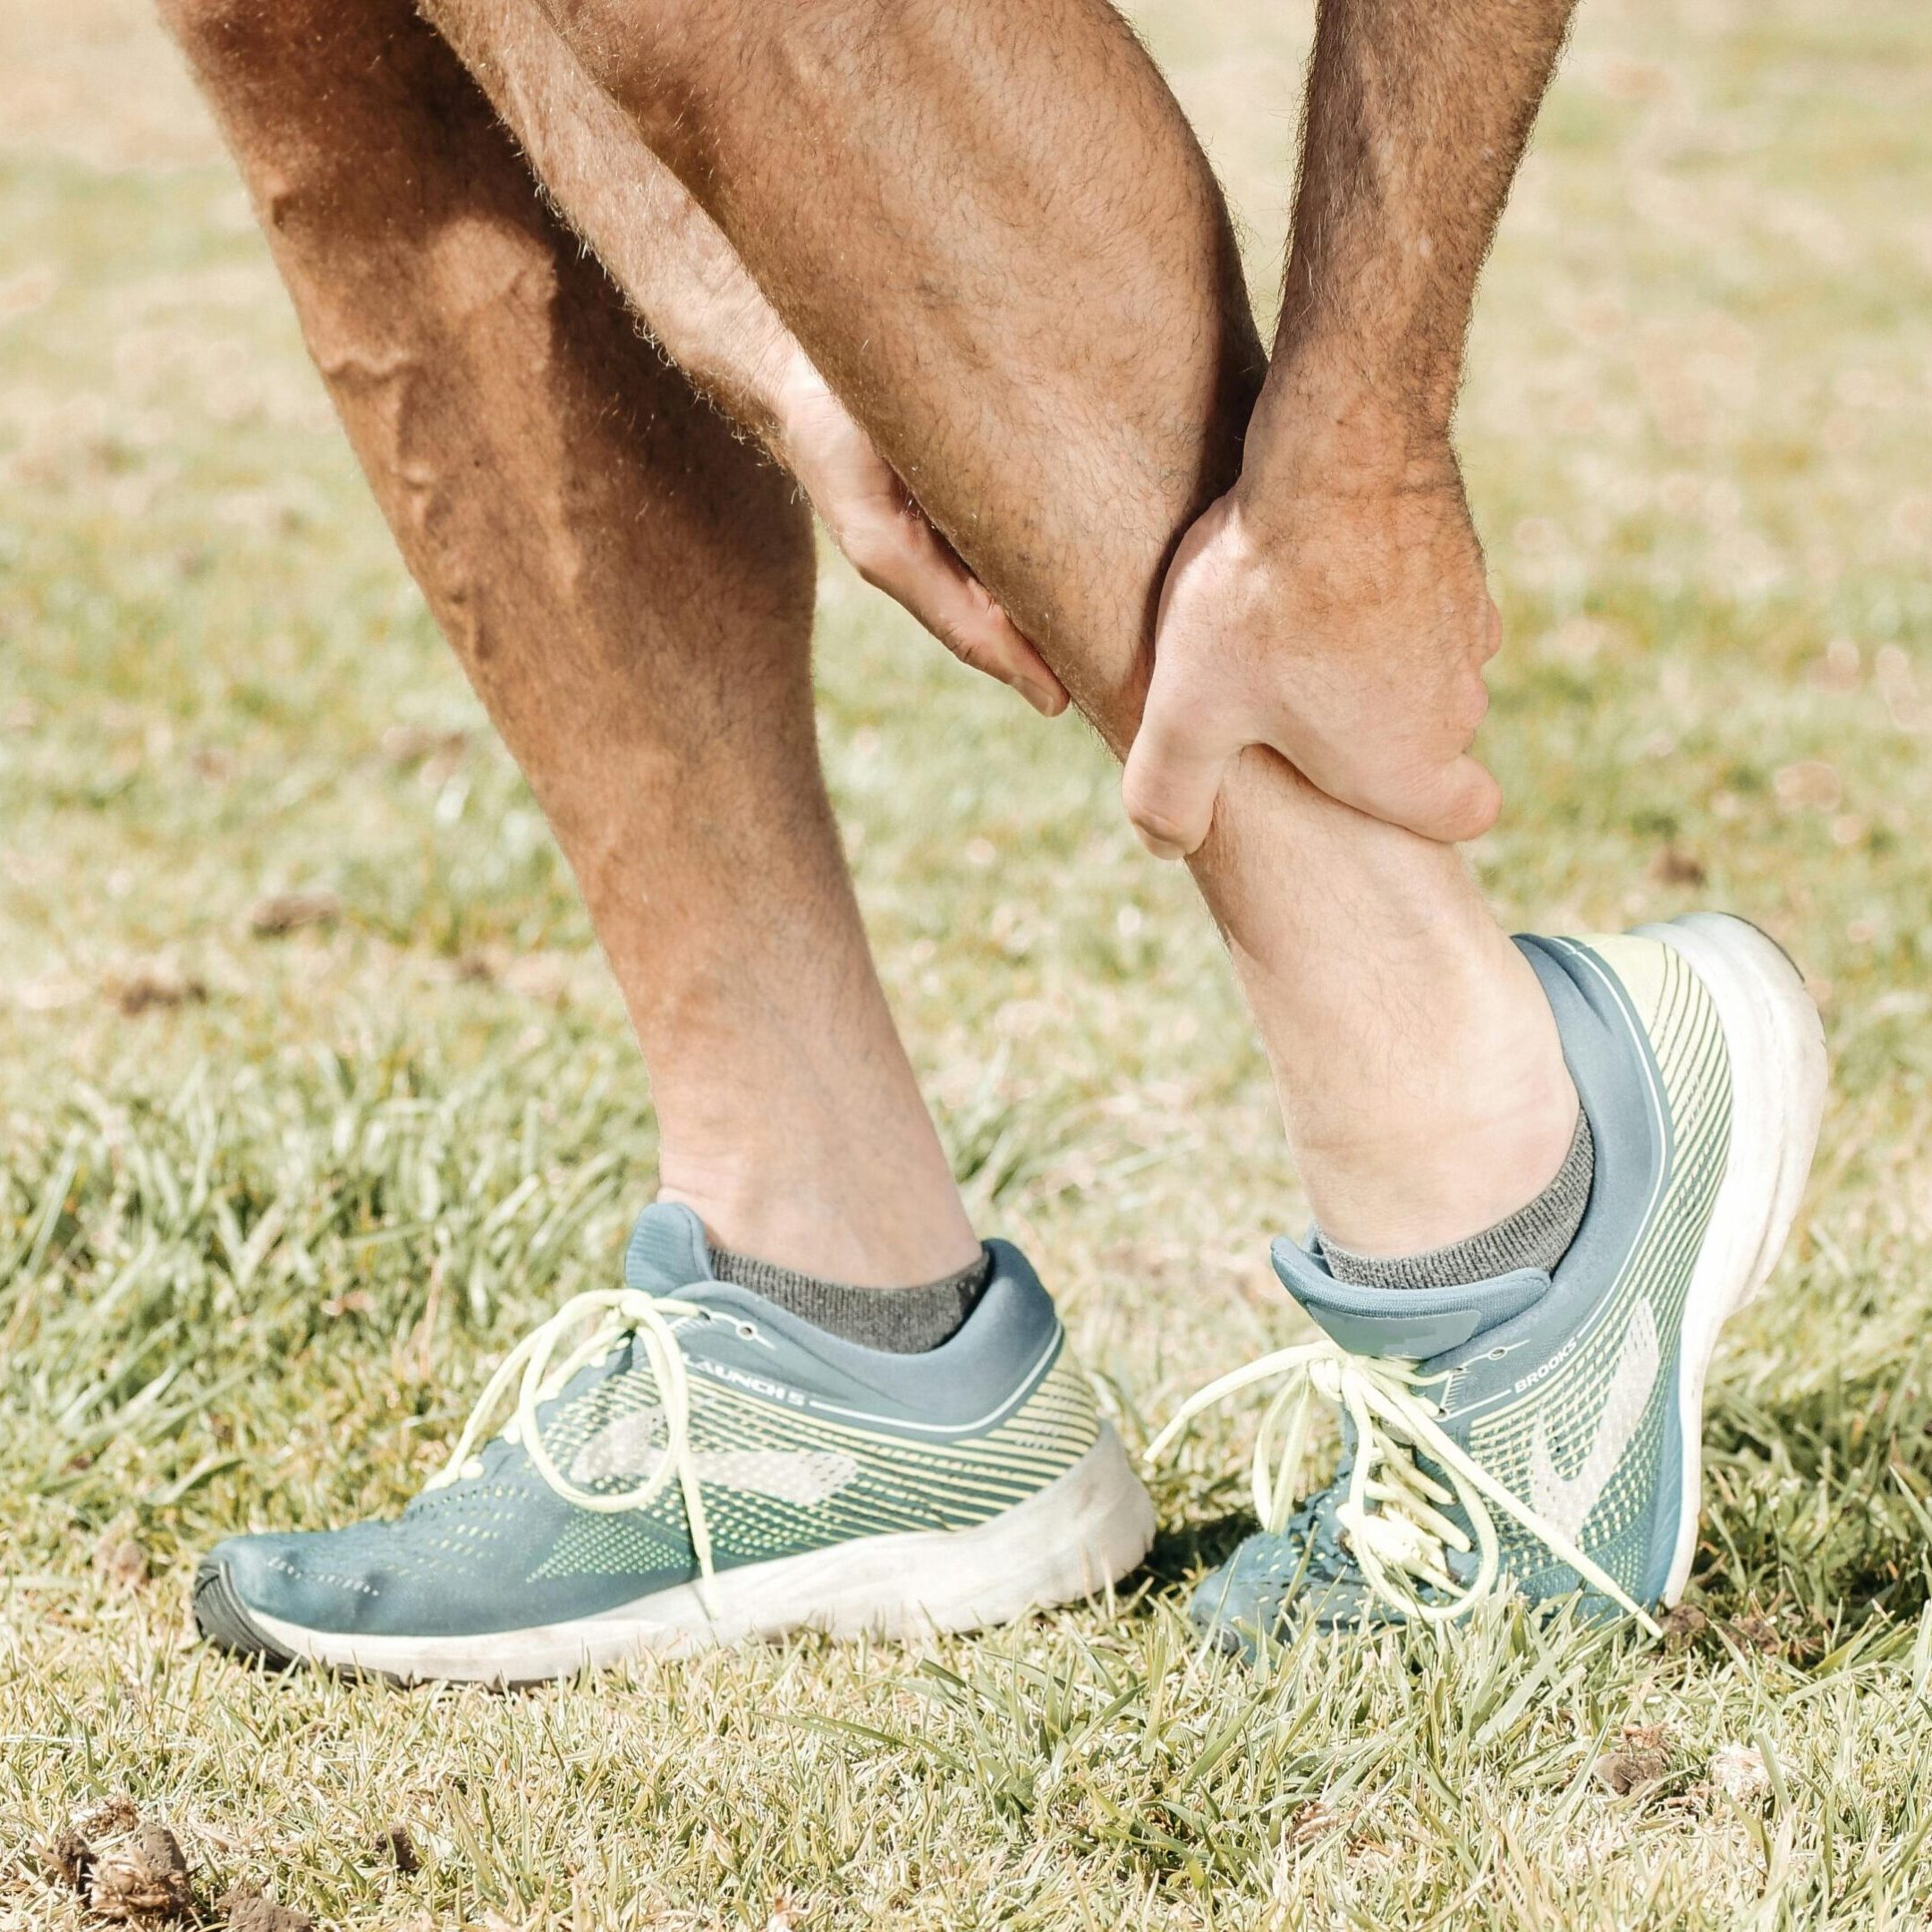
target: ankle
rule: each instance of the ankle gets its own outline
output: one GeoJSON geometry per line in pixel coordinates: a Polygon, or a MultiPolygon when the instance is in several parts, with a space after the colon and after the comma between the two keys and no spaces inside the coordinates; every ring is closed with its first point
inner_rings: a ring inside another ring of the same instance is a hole
{"type": "Polygon", "coordinates": [[[1533,970],[1515,946],[1506,942],[1457,984],[1445,970],[1436,975],[1427,1009],[1409,1012],[1405,1038],[1385,1038],[1352,1063],[1331,1049],[1312,1062],[1325,1077],[1290,1092],[1286,1112],[1305,1188],[1323,1233],[1362,1256],[1386,1257],[1442,1246],[1487,1229],[1528,1203],[1555,1178],[1571,1148],[1580,1106],[1550,1008],[1533,970]]]}
{"type": "Polygon", "coordinates": [[[1402,1122],[1368,1138],[1296,1139],[1295,1152],[1311,1208],[1323,1234],[1362,1257],[1393,1257],[1445,1246],[1491,1227],[1533,1200],[1556,1176],[1572,1148],[1579,1111],[1577,1093],[1559,1055],[1553,1064],[1483,1070],[1485,1077],[1449,1083],[1426,1100],[1404,1092],[1402,1122]]]}
{"type": "Polygon", "coordinates": [[[869,1172],[864,1162],[827,1162],[815,1168],[801,1166],[793,1149],[787,1157],[741,1155],[707,1158],[667,1148],[661,1155],[659,1199],[685,1204],[699,1216],[713,1246],[807,1275],[858,1287],[895,1287],[938,1281],[974,1264],[981,1251],[949,1173],[869,1172]]]}

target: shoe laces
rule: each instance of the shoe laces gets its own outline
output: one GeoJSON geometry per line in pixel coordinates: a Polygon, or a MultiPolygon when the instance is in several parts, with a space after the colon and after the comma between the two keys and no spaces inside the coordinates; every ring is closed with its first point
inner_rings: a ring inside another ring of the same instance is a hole
{"type": "Polygon", "coordinates": [[[1440,1425],[1441,1407],[1424,1391],[1445,1376],[1425,1376],[1408,1360],[1359,1356],[1327,1338],[1272,1352],[1207,1385],[1187,1400],[1145,1452],[1149,1463],[1162,1457],[1199,1412],[1256,1384],[1282,1377],[1282,1385],[1263,1411],[1252,1457],[1250,1489],[1262,1530],[1282,1535],[1298,1502],[1318,1399],[1342,1411],[1354,1427],[1354,1454],[1334,1515],[1369,1592],[1404,1618],[1438,1624],[1459,1617],[1495,1593],[1501,1573],[1500,1513],[1539,1541],[1586,1583],[1628,1612],[1654,1638],[1661,1633],[1654,1620],[1563,1532],[1489,1475],[1440,1425]],[[1450,1571],[1449,1552],[1477,1555],[1474,1577],[1462,1583],[1450,1571]],[[1419,1464],[1419,1453],[1438,1466],[1446,1480],[1438,1480],[1419,1464]],[[1459,1510],[1468,1527],[1446,1512],[1459,1510]]]}
{"type": "Polygon", "coordinates": [[[516,1382],[515,1414],[500,1438],[522,1446],[541,1479],[560,1496],[584,1511],[611,1514],[647,1508],[662,1495],[674,1476],[681,1487],[689,1532],[699,1567],[698,1589],[708,1612],[714,1569],[710,1538],[690,1431],[691,1395],[690,1376],[677,1332],[681,1321],[717,1319],[716,1311],[702,1305],[626,1288],[587,1291],[572,1298],[517,1344],[496,1368],[475,1404],[445,1464],[425,1487],[437,1489],[481,1472],[475,1453],[512,1382],[516,1382]],[[649,1479],[635,1488],[618,1492],[590,1491],[575,1485],[558,1469],[543,1441],[537,1413],[539,1404],[554,1399],[584,1366],[610,1356],[629,1337],[642,1343],[658,1392],[668,1433],[665,1453],[649,1479]],[[560,1361],[555,1358],[569,1335],[594,1320],[595,1325],[560,1361]]]}

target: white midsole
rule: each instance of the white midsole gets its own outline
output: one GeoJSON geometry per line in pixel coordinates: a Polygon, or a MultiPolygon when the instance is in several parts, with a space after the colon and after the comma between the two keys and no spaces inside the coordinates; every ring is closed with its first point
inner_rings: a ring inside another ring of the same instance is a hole
{"type": "Polygon", "coordinates": [[[471,1681],[502,1684],[535,1682],[610,1665],[647,1651],[673,1654],[810,1628],[838,1637],[904,1637],[1008,1623],[1030,1612],[1099,1594],[1138,1565],[1153,1542],[1152,1505],[1112,1428],[1103,1422],[1099,1437],[1080,1461],[1042,1490],[987,1521],[963,1530],[881,1535],[721,1572],[713,1580],[709,1611],[693,1584],[673,1587],[596,1616],[514,1631],[457,1637],[360,1635],[310,1630],[248,1607],[250,1620],[282,1649],[314,1663],[402,1678],[471,1681]]]}
{"type": "Polygon", "coordinates": [[[1733,1085],[1729,1157],[1688,1293],[1681,1340],[1678,1393],[1682,1460],[1680,1526],[1662,1600],[1674,1605],[1686,1585],[1695,1555],[1701,1508],[1701,1441],[1704,1386],[1723,1324],[1762,1287],[1779,1257],[1801,1201],[1814,1153],[1826,1097],[1828,1064],[1819,1016],[1795,969],[1775,945],[1754,927],[1726,915],[1700,913],[1638,929],[1678,951],[1709,991],[1724,1031],[1733,1085]]]}

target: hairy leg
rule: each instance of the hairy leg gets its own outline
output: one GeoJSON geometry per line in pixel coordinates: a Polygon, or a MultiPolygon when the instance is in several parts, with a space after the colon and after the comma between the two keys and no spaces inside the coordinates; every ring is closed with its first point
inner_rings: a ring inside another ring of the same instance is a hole
{"type": "Polygon", "coordinates": [[[213,102],[244,174],[314,356],[411,569],[539,800],[580,881],[646,1053],[660,1120],[664,1191],[697,1208],[722,1243],[860,1284],[926,1282],[963,1266],[979,1252],[870,962],[818,770],[808,674],[813,572],[810,530],[783,476],[754,457],[640,337],[619,294],[541,203],[534,181],[468,73],[404,0],[165,0],[165,11],[213,102]]]}
{"type": "MultiPolygon", "coordinates": [[[[1232,479],[1262,364],[1224,207],[1208,165],[1158,73],[1104,0],[542,0],[566,55],[540,86],[527,71],[545,59],[533,0],[436,0],[479,68],[525,79],[503,89],[554,192],[620,273],[640,245],[608,182],[646,164],[609,131],[606,108],[570,106],[579,67],[710,211],[809,352],[983,581],[1019,620],[1117,754],[1131,741],[1145,692],[1154,603],[1178,534],[1232,479]],[[596,150],[591,165],[570,165],[573,140],[596,150]]],[[[1553,1175],[1568,1147],[1577,1107],[1546,1002],[1453,852],[1362,817],[1312,791],[1274,755],[1251,750],[1235,768],[1195,869],[1258,1014],[1310,1199],[1326,1233],[1360,1252],[1391,1253],[1454,1239],[1512,1211],[1553,1175]]]]}

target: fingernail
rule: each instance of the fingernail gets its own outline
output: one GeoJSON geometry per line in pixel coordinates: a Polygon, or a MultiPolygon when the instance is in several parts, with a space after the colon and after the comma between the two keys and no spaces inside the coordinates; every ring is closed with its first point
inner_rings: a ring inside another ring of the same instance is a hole
{"type": "Polygon", "coordinates": [[[1064,709],[1068,700],[1063,691],[1030,682],[1022,682],[1020,687],[1021,693],[1032,707],[1045,717],[1055,717],[1064,709]]]}
{"type": "Polygon", "coordinates": [[[1156,838],[1137,826],[1134,829],[1137,836],[1146,850],[1157,860],[1170,862],[1182,860],[1186,854],[1181,846],[1156,838]]]}

